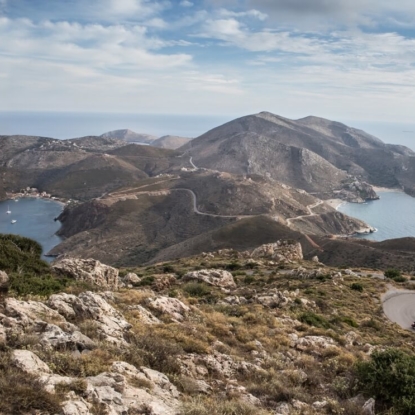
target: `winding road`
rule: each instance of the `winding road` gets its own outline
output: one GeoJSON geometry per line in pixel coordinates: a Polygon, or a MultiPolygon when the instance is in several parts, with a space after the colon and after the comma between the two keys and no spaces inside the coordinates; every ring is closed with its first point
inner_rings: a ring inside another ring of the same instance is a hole
{"type": "Polygon", "coordinates": [[[383,310],[385,314],[391,321],[396,323],[404,329],[411,329],[411,325],[415,320],[415,291],[391,289],[383,295],[382,302],[383,310]]]}
{"type": "Polygon", "coordinates": [[[293,218],[289,218],[285,221],[287,221],[287,225],[290,226],[292,222],[292,221],[307,217],[313,216],[317,216],[318,215],[311,210],[324,203],[322,200],[319,201],[313,204],[307,206],[306,209],[308,210],[309,214],[305,215],[301,215],[293,218]]]}

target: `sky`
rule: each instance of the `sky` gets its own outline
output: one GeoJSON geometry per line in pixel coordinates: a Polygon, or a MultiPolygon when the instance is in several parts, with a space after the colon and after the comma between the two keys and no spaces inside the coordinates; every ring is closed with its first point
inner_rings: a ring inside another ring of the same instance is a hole
{"type": "Polygon", "coordinates": [[[412,123],[415,107],[415,1],[408,0],[119,0],[0,0],[0,111],[65,111],[131,113],[194,114],[241,116],[266,110],[292,119],[313,115],[338,120],[356,120],[412,123]]]}

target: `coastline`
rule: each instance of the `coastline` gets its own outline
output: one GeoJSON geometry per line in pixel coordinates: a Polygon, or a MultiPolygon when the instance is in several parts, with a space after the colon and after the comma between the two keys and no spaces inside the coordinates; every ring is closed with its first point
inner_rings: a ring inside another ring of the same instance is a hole
{"type": "Polygon", "coordinates": [[[333,208],[337,210],[343,203],[347,203],[344,200],[340,199],[328,199],[324,201],[324,202],[333,208]]]}

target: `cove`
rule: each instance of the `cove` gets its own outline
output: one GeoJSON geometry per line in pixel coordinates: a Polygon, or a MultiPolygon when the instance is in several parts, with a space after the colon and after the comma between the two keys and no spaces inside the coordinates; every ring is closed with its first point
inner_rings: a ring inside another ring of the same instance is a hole
{"type": "Polygon", "coordinates": [[[361,236],[367,239],[379,241],[390,239],[405,237],[415,237],[415,198],[399,191],[377,191],[381,199],[374,201],[370,201],[363,204],[349,203],[345,203],[339,206],[338,210],[343,213],[362,220],[374,227],[379,231],[368,235],[361,236]]]}
{"type": "Polygon", "coordinates": [[[51,200],[36,198],[21,198],[16,203],[13,199],[0,202],[0,233],[5,234],[14,234],[30,238],[42,244],[43,252],[42,258],[50,262],[53,258],[43,256],[62,241],[56,234],[61,225],[60,222],[53,220],[62,212],[63,204],[51,200]],[[10,215],[6,212],[10,210],[10,215]],[[12,224],[12,220],[17,221],[12,224]]]}

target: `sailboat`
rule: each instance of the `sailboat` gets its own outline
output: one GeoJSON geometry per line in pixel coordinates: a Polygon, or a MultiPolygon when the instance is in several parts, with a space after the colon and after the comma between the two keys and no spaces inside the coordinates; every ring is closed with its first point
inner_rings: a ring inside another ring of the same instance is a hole
{"type": "Polygon", "coordinates": [[[13,224],[17,222],[17,220],[13,219],[12,221],[11,219],[11,224],[13,224]]]}
{"type": "Polygon", "coordinates": [[[7,214],[11,214],[11,212],[8,204],[8,210],[6,212],[7,214]]]}

